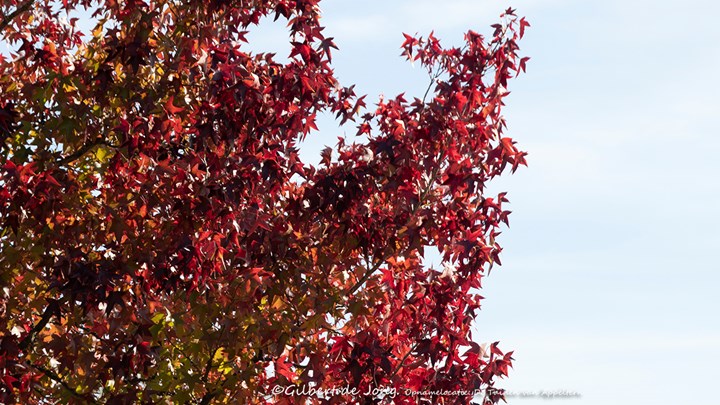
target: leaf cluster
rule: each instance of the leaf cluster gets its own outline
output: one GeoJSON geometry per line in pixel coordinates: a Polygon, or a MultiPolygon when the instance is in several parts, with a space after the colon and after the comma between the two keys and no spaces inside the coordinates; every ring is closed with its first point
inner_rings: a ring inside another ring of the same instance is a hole
{"type": "MultiPolygon", "coordinates": [[[[469,329],[482,300],[477,292],[488,269],[499,261],[498,229],[509,221],[505,194],[486,196],[485,187],[494,178],[525,163],[525,154],[506,136],[502,108],[509,80],[526,68],[516,45],[528,24],[508,9],[490,37],[469,31],[463,47],[444,48],[436,37],[405,36],[402,55],[426,68],[431,80],[425,99],[406,100],[403,94],[368,108],[363,97],[337,80],[330,64],[334,41],[324,35],[318,0],[257,0],[253,1],[105,0],[9,0],[0,5],[0,35],[15,51],[0,60],[0,403],[198,403],[389,402],[388,398],[337,396],[330,398],[273,396],[272,387],[294,384],[330,389],[350,385],[364,393],[380,387],[426,391],[485,390],[488,405],[502,399],[501,391],[492,388],[496,379],[506,375],[512,359],[495,344],[483,347],[474,342],[469,329]],[[300,161],[297,144],[316,130],[315,117],[330,111],[341,123],[356,122],[359,142],[327,148],[318,167],[300,161]],[[287,63],[279,63],[272,54],[248,52],[245,34],[267,16],[287,23],[291,52],[287,63]],[[437,246],[446,264],[440,271],[423,266],[424,247],[437,246]],[[83,33],[73,15],[83,9],[97,20],[92,32],[83,33]]],[[[471,397],[428,397],[402,395],[391,400],[401,404],[467,402],[471,397]]]]}

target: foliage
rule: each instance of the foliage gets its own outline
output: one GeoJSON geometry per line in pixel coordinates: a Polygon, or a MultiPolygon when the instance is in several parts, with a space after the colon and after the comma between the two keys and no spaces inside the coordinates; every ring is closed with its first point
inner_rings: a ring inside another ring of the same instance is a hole
{"type": "Polygon", "coordinates": [[[0,295],[0,403],[284,403],[302,401],[309,396],[273,395],[273,387],[355,388],[361,395],[333,395],[328,402],[467,403],[472,396],[412,396],[403,391],[482,390],[489,405],[503,397],[492,385],[511,366],[511,354],[472,342],[470,328],[481,301],[477,288],[502,249],[495,240],[508,215],[504,193],[493,198],[483,195],[488,180],[525,163],[525,156],[503,132],[502,108],[508,80],[525,68],[516,44],[528,24],[508,9],[489,37],[469,31],[463,48],[443,48],[436,37],[405,37],[404,56],[426,68],[433,79],[425,99],[406,100],[402,95],[379,102],[373,112],[352,88],[340,85],[331,68],[332,38],[325,37],[319,18],[319,0],[191,1],[157,0],[62,0],[6,0],[0,8],[2,38],[16,53],[0,57],[0,295]],[[333,113],[340,122],[357,121],[358,142],[326,149],[318,168],[301,162],[296,143],[314,132],[317,115],[333,113]],[[286,64],[277,62],[272,54],[248,52],[244,35],[266,15],[287,22],[292,51],[286,64]],[[90,35],[83,36],[72,13],[90,7],[98,23],[90,35]],[[447,266],[440,272],[421,264],[425,246],[437,246],[447,266]],[[396,397],[363,395],[372,388],[397,388],[396,397]]]}

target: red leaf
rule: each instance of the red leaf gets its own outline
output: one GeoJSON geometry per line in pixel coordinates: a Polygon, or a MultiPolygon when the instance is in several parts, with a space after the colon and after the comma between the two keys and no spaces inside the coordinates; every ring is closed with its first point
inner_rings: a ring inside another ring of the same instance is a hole
{"type": "Polygon", "coordinates": [[[522,57],[519,64],[520,70],[522,70],[524,72],[526,72],[526,64],[530,59],[530,57],[522,57]]]}
{"type": "Polygon", "coordinates": [[[185,109],[181,107],[176,107],[174,104],[174,96],[170,96],[166,102],[165,104],[165,108],[168,113],[172,115],[172,114],[176,114],[181,112],[185,109]]]}
{"type": "Polygon", "coordinates": [[[275,374],[285,377],[289,381],[293,381],[296,375],[295,374],[290,367],[289,363],[287,361],[287,356],[283,355],[277,359],[274,363],[275,367],[275,374]]]}
{"type": "Polygon", "coordinates": [[[523,38],[525,30],[526,27],[530,27],[530,25],[523,16],[520,20],[520,38],[523,38]]]}

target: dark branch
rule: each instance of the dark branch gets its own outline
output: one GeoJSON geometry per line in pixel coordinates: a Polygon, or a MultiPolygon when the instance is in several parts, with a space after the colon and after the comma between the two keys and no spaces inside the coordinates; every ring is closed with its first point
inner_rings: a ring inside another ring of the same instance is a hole
{"type": "Polygon", "coordinates": [[[19,6],[16,10],[5,17],[0,23],[0,31],[4,30],[12,21],[15,18],[22,13],[27,11],[31,8],[35,1],[36,0],[30,0],[19,6]]]}
{"type": "Polygon", "coordinates": [[[404,363],[411,353],[416,350],[419,345],[419,342],[416,342],[408,351],[402,358],[398,363],[396,367],[393,372],[388,379],[391,380],[398,372],[404,365],[404,363]]]}
{"type": "Polygon", "coordinates": [[[216,391],[211,391],[207,393],[203,396],[199,402],[200,405],[206,405],[210,403],[210,401],[220,393],[218,390],[214,390],[216,391]]]}
{"type": "Polygon", "coordinates": [[[347,297],[355,293],[370,277],[384,262],[384,260],[378,262],[372,267],[367,269],[363,275],[345,294],[347,297]]]}
{"type": "Polygon", "coordinates": [[[37,333],[41,331],[47,324],[50,320],[53,315],[57,315],[59,312],[59,307],[57,301],[50,301],[49,305],[46,307],[40,320],[30,331],[22,340],[19,344],[19,348],[24,351],[29,347],[37,333]]]}
{"type": "Polygon", "coordinates": [[[32,366],[36,369],[40,371],[46,376],[52,380],[59,384],[73,396],[86,402],[93,403],[98,403],[85,395],[79,394],[76,389],[72,387],[65,381],[52,371],[45,368],[41,366],[32,364],[32,366]]]}
{"type": "Polygon", "coordinates": [[[209,374],[213,366],[213,360],[215,356],[219,349],[220,348],[215,348],[212,352],[206,364],[204,373],[203,378],[203,380],[206,384],[208,381],[209,374]]]}
{"type": "Polygon", "coordinates": [[[102,140],[99,141],[85,144],[79,149],[67,156],[56,161],[57,165],[64,165],[74,161],[78,159],[93,148],[102,145],[114,148],[118,147],[102,140]]]}

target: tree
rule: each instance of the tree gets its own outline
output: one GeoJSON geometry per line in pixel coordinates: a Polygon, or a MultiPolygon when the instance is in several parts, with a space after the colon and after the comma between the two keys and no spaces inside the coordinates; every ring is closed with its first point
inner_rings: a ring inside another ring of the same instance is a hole
{"type": "Polygon", "coordinates": [[[196,1],[144,0],[103,0],[90,9],[98,24],[86,39],[72,14],[92,6],[90,0],[5,0],[0,25],[3,40],[15,49],[13,56],[0,56],[0,274],[0,403],[290,403],[325,396],[332,402],[467,403],[476,389],[490,405],[503,396],[492,384],[511,366],[511,354],[473,342],[470,327],[481,302],[481,279],[499,259],[498,228],[508,220],[505,195],[485,196],[488,181],[525,163],[525,155],[502,133],[506,125],[501,113],[508,80],[525,68],[516,43],[528,24],[509,8],[488,38],[469,30],[463,47],[443,48],[437,38],[405,36],[404,56],[426,68],[432,78],[424,99],[407,100],[401,95],[381,102],[371,111],[353,89],[339,84],[331,69],[332,38],[325,37],[319,18],[319,0],[196,1]],[[356,121],[358,141],[326,149],[318,168],[301,162],[296,143],[314,132],[316,115],[330,111],[342,123],[356,121]],[[267,15],[288,26],[292,50],[287,63],[277,63],[272,54],[247,52],[245,32],[267,15]],[[447,266],[440,272],[421,264],[425,246],[437,246],[447,266]],[[432,395],[413,395],[407,391],[437,391],[432,395]]]}

